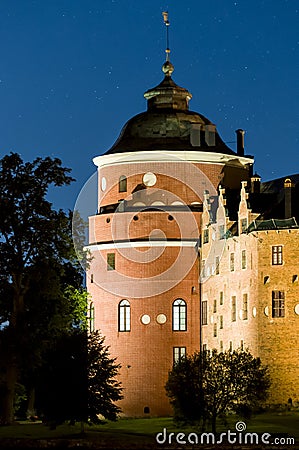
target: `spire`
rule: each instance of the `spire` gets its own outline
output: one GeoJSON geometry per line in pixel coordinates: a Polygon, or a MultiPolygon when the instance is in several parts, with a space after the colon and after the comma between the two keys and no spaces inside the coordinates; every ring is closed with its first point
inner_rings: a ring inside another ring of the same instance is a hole
{"type": "Polygon", "coordinates": [[[164,23],[166,27],[166,47],[165,51],[166,55],[166,60],[162,67],[162,70],[166,77],[171,77],[172,74],[174,70],[174,67],[170,61],[170,57],[169,38],[169,29],[170,23],[168,19],[168,13],[169,12],[165,11],[162,13],[163,17],[164,23]]]}
{"type": "Polygon", "coordinates": [[[160,109],[188,110],[188,105],[189,101],[192,97],[191,93],[186,89],[179,86],[172,80],[171,76],[174,70],[174,67],[169,58],[170,53],[169,44],[169,34],[168,30],[170,24],[168,18],[168,12],[164,12],[162,13],[166,29],[166,60],[162,66],[162,70],[164,74],[164,79],[159,85],[145,92],[144,96],[148,102],[148,110],[160,109]]]}
{"type": "Polygon", "coordinates": [[[169,29],[170,23],[168,19],[168,11],[165,11],[162,13],[163,17],[164,23],[166,27],[166,48],[165,52],[166,54],[166,62],[169,62],[170,49],[169,48],[169,29]]]}

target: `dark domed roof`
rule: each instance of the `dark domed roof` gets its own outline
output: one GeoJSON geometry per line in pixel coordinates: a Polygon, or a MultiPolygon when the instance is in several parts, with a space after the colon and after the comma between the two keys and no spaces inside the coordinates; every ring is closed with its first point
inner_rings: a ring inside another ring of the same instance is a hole
{"type": "Polygon", "coordinates": [[[163,81],[157,86],[147,91],[144,95],[148,103],[148,110],[135,116],[128,121],[124,126],[119,137],[115,143],[106,153],[107,154],[137,151],[160,150],[186,150],[214,152],[235,155],[235,153],[223,142],[218,133],[214,124],[205,117],[197,112],[189,111],[188,103],[192,96],[189,91],[179,86],[172,80],[171,75],[174,69],[172,64],[167,60],[163,65],[162,69],[165,75],[163,81]]]}

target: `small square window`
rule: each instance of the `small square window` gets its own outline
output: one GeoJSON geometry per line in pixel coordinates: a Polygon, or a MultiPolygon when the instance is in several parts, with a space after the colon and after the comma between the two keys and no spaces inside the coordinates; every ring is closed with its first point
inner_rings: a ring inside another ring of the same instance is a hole
{"type": "Polygon", "coordinates": [[[173,363],[175,364],[179,363],[182,359],[186,357],[186,347],[174,347],[173,350],[173,363]]]}
{"type": "Polygon", "coordinates": [[[209,242],[209,229],[205,229],[203,233],[203,242],[204,244],[209,242]]]}
{"type": "Polygon", "coordinates": [[[292,283],[297,283],[298,281],[298,275],[293,275],[292,278],[292,283]]]}
{"type": "Polygon", "coordinates": [[[107,269],[108,271],[115,270],[115,253],[108,253],[107,256],[107,269]]]}

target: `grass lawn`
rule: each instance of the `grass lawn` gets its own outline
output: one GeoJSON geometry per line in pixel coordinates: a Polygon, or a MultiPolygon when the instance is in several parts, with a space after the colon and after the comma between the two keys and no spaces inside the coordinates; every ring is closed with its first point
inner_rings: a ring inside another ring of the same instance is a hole
{"type": "MultiPolygon", "coordinates": [[[[108,422],[102,425],[94,426],[85,426],[85,439],[93,443],[98,442],[104,448],[118,448],[117,445],[120,444],[120,449],[124,444],[124,448],[136,449],[140,449],[144,447],[150,448],[158,448],[154,437],[166,427],[167,433],[174,432],[176,433],[181,432],[187,434],[192,431],[199,433],[199,430],[175,426],[171,418],[148,418],[146,419],[122,419],[116,422],[108,422]]],[[[41,423],[33,423],[21,422],[12,426],[0,427],[0,447],[2,450],[1,439],[8,439],[35,440],[53,440],[58,439],[75,440],[80,438],[80,425],[70,426],[66,424],[57,427],[56,430],[51,430],[46,426],[41,423]]],[[[299,442],[299,412],[285,412],[283,413],[265,413],[256,416],[249,421],[245,421],[247,426],[246,432],[278,434],[286,434],[296,438],[296,442],[299,442]]],[[[217,431],[224,432],[228,429],[235,432],[235,424],[239,419],[235,416],[228,417],[228,428],[219,423],[217,431]]]]}

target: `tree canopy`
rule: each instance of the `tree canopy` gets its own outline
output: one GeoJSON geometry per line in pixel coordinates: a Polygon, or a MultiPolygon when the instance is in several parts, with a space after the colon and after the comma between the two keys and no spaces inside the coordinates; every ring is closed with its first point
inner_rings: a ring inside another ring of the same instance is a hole
{"type": "Polygon", "coordinates": [[[198,353],[184,358],[173,367],[166,384],[166,390],[174,409],[175,419],[189,422],[202,422],[203,428],[207,420],[211,422],[213,432],[216,432],[216,419],[229,411],[234,411],[242,415],[248,415],[267,398],[268,390],[270,386],[270,380],[267,367],[263,366],[260,359],[252,356],[249,351],[236,350],[232,352],[228,351],[219,353],[215,350],[198,353]]]}
{"type": "Polygon", "coordinates": [[[13,419],[13,404],[16,385],[21,376],[25,377],[35,369],[42,361],[42,354],[61,330],[70,329],[84,322],[83,304],[87,303],[82,287],[82,273],[73,248],[71,229],[72,215],[61,210],[56,211],[47,199],[48,190],[50,186],[58,187],[70,184],[74,179],[69,175],[70,169],[62,167],[61,162],[58,158],[37,158],[32,162],[24,162],[18,154],[12,153],[0,159],[0,250],[1,254],[0,267],[0,345],[1,386],[0,423],[10,423],[13,419]]]}

